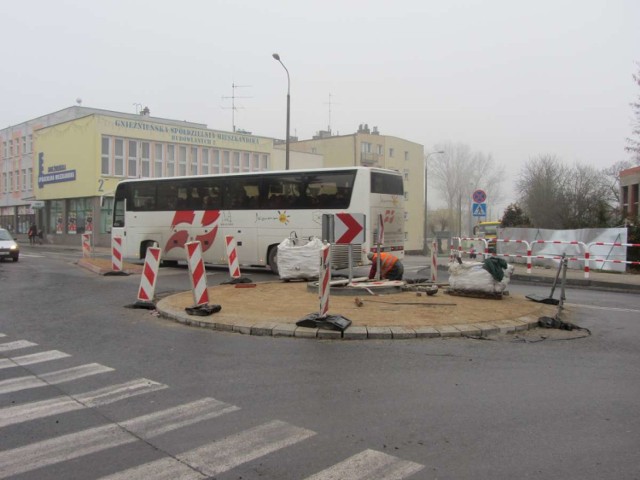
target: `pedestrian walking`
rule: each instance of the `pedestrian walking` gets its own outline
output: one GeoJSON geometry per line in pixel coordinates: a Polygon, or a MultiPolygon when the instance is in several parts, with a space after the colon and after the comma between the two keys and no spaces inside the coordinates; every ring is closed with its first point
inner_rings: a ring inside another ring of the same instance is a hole
{"type": "Polygon", "coordinates": [[[36,243],[36,239],[38,235],[38,230],[36,225],[32,224],[29,229],[27,234],[29,239],[30,245],[35,245],[36,243]]]}

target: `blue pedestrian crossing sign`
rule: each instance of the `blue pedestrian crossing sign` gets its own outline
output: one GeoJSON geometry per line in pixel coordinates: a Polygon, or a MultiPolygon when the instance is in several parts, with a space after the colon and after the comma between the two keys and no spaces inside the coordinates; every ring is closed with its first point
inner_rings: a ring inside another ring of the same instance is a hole
{"type": "Polygon", "coordinates": [[[473,203],[472,206],[472,215],[475,217],[486,217],[487,211],[486,203],[473,203]]]}

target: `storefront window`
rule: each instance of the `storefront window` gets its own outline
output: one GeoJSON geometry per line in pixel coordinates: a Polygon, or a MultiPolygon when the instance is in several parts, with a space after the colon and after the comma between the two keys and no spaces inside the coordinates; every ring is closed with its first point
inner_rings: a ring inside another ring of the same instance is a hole
{"type": "Polygon", "coordinates": [[[35,216],[28,206],[18,206],[18,218],[17,233],[24,234],[28,232],[30,226],[35,223],[35,216]]]}
{"type": "Polygon", "coordinates": [[[67,223],[67,233],[70,234],[91,233],[93,230],[93,211],[90,198],[69,199],[69,207],[67,223]]]}
{"type": "Polygon", "coordinates": [[[49,219],[50,223],[49,227],[49,231],[58,234],[64,234],[64,220],[63,216],[64,212],[64,200],[52,200],[50,203],[50,214],[49,219]]]}
{"type": "Polygon", "coordinates": [[[101,212],[100,219],[101,217],[100,228],[100,233],[104,234],[106,233],[110,233],[110,229],[112,218],[112,213],[114,201],[114,198],[110,197],[110,198],[105,197],[103,204],[101,208],[101,212]]]}

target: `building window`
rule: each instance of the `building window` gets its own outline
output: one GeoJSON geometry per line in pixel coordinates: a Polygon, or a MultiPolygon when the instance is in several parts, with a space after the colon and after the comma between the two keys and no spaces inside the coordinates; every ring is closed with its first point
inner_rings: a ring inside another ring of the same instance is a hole
{"type": "Polygon", "coordinates": [[[240,172],[240,152],[233,152],[233,157],[232,172],[237,173],[235,172],[240,172]]]}
{"type": "Polygon", "coordinates": [[[110,175],[110,138],[103,136],[102,139],[101,162],[101,175],[110,175]]]}
{"type": "Polygon", "coordinates": [[[178,175],[181,176],[185,176],[187,171],[187,147],[185,146],[179,146],[178,170],[178,175]]]}
{"type": "Polygon", "coordinates": [[[155,144],[154,167],[154,177],[163,177],[163,143],[157,143],[155,144]]]}
{"type": "Polygon", "coordinates": [[[209,173],[209,161],[210,163],[209,154],[209,150],[208,148],[204,148],[202,149],[201,170],[201,174],[206,175],[210,174],[209,173]]]}
{"type": "Polygon", "coordinates": [[[409,160],[409,153],[410,152],[406,151],[404,153],[404,160],[407,161],[409,160]]]}
{"type": "Polygon", "coordinates": [[[33,182],[32,183],[33,175],[33,168],[29,168],[28,170],[27,181],[27,188],[28,190],[32,190],[32,186],[33,182]]]}
{"type": "Polygon", "coordinates": [[[249,153],[244,152],[242,156],[242,171],[244,172],[248,172],[251,170],[250,163],[250,153],[249,153]]]}
{"type": "Polygon", "coordinates": [[[167,173],[166,171],[167,176],[175,176],[175,145],[167,145],[167,173]]]}
{"type": "Polygon", "coordinates": [[[228,151],[223,151],[223,169],[222,173],[229,173],[231,172],[230,163],[230,152],[228,151]]]}
{"type": "Polygon", "coordinates": [[[8,145],[6,141],[3,141],[3,158],[7,158],[8,156],[8,145]]]}
{"type": "Polygon", "coordinates": [[[212,169],[211,173],[214,174],[219,174],[220,172],[220,151],[218,150],[212,150],[212,169]]]}
{"type": "Polygon", "coordinates": [[[25,191],[27,186],[27,171],[26,169],[22,169],[22,183],[21,187],[22,191],[25,191]]]}
{"type": "Polygon", "coordinates": [[[408,169],[404,169],[404,180],[407,181],[409,180],[409,171],[408,169]]]}
{"type": "Polygon", "coordinates": [[[128,177],[137,177],[138,175],[137,169],[138,157],[138,145],[137,141],[131,140],[128,143],[128,177]]]}
{"type": "Polygon", "coordinates": [[[190,170],[190,175],[198,175],[198,148],[196,147],[192,147],[191,150],[191,154],[190,161],[191,159],[190,170]]]}
{"type": "Polygon", "coordinates": [[[67,228],[67,234],[80,234],[89,231],[93,231],[93,217],[91,199],[89,198],[78,198],[69,200],[69,204],[67,228]]]}
{"type": "Polygon", "coordinates": [[[2,188],[3,192],[7,193],[8,191],[8,183],[7,174],[5,173],[3,173],[2,182],[2,188]]]}
{"type": "Polygon", "coordinates": [[[389,157],[393,158],[394,156],[394,148],[389,148],[389,157]]]}
{"type": "Polygon", "coordinates": [[[255,152],[252,156],[251,169],[253,171],[260,171],[260,155],[256,153],[255,152]]]}
{"type": "Polygon", "coordinates": [[[124,139],[115,139],[114,158],[114,176],[124,176],[124,139]]]}
{"type": "Polygon", "coordinates": [[[64,234],[64,220],[63,216],[64,208],[64,200],[52,200],[49,204],[50,215],[49,218],[49,231],[58,234],[64,234]]]}
{"type": "Polygon", "coordinates": [[[404,195],[405,201],[409,200],[409,192],[405,190],[404,195]]]}
{"type": "Polygon", "coordinates": [[[13,143],[13,139],[9,140],[9,155],[11,158],[14,154],[13,143]]]}
{"type": "Polygon", "coordinates": [[[261,157],[261,162],[260,169],[261,171],[265,171],[269,170],[269,155],[267,154],[263,154],[261,157]]]}
{"type": "Polygon", "coordinates": [[[384,151],[384,149],[383,145],[377,145],[377,154],[379,155],[383,155],[384,151]]]}
{"type": "Polygon", "coordinates": [[[28,135],[28,152],[32,152],[33,144],[32,134],[28,135]]]}
{"type": "Polygon", "coordinates": [[[150,167],[150,142],[141,142],[141,177],[147,178],[151,176],[150,167]]]}
{"type": "Polygon", "coordinates": [[[13,172],[9,172],[9,187],[8,191],[11,192],[13,192],[14,187],[13,186],[13,172]]]}

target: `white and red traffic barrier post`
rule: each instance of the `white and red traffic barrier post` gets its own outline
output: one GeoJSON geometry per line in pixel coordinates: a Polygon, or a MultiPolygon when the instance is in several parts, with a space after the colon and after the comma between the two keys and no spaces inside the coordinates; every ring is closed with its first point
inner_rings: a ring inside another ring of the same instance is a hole
{"type": "Polygon", "coordinates": [[[433,239],[431,247],[432,254],[431,263],[431,282],[436,284],[437,280],[437,272],[438,262],[437,258],[438,250],[437,252],[438,243],[436,239],[433,239]]]}
{"type": "Polygon", "coordinates": [[[318,318],[321,319],[326,318],[328,314],[330,294],[331,271],[330,267],[331,263],[331,244],[326,244],[321,248],[320,253],[319,287],[319,294],[320,308],[318,318]]]}
{"type": "Polygon", "coordinates": [[[137,297],[136,306],[154,308],[153,300],[155,295],[155,291],[160,263],[161,251],[160,247],[148,247],[146,253],[144,265],[137,297]]]}
{"type": "Polygon", "coordinates": [[[123,256],[122,249],[123,251],[122,241],[122,237],[118,236],[112,236],[112,272],[121,272],[123,269],[123,256]]]}
{"type": "Polygon", "coordinates": [[[241,276],[239,265],[239,261],[237,253],[237,242],[233,236],[225,236],[226,244],[226,251],[228,259],[228,264],[230,276],[234,279],[240,278],[241,276]]]}
{"type": "MultiPolygon", "coordinates": [[[[633,247],[637,248],[640,247],[640,243],[631,243],[609,242],[593,242],[586,245],[585,262],[585,278],[589,278],[589,269],[590,251],[593,246],[600,246],[623,247],[633,247]]],[[[598,258],[594,258],[590,261],[597,262],[618,264],[635,265],[640,265],[640,262],[636,261],[631,261],[613,260],[605,258],[603,259],[598,258]]]]}
{"type": "Polygon", "coordinates": [[[89,233],[83,233],[82,236],[82,247],[83,257],[90,257],[92,253],[91,240],[92,235],[89,233]]]}
{"type": "MultiPolygon", "coordinates": [[[[585,243],[578,241],[547,240],[546,240],[532,240],[530,249],[532,253],[535,245],[542,244],[571,245],[581,247],[584,252],[584,257],[564,257],[556,255],[537,255],[533,256],[531,252],[532,257],[538,259],[549,259],[558,260],[564,258],[567,262],[571,261],[584,262],[585,278],[589,278],[589,255],[588,248],[585,243]]],[[[527,273],[531,273],[531,271],[528,267],[527,273]]]]}
{"type": "Polygon", "coordinates": [[[194,301],[194,306],[197,307],[208,304],[209,300],[207,286],[206,273],[202,256],[202,249],[201,244],[198,240],[194,242],[186,242],[185,247],[187,254],[188,267],[190,276],[194,301]]]}

